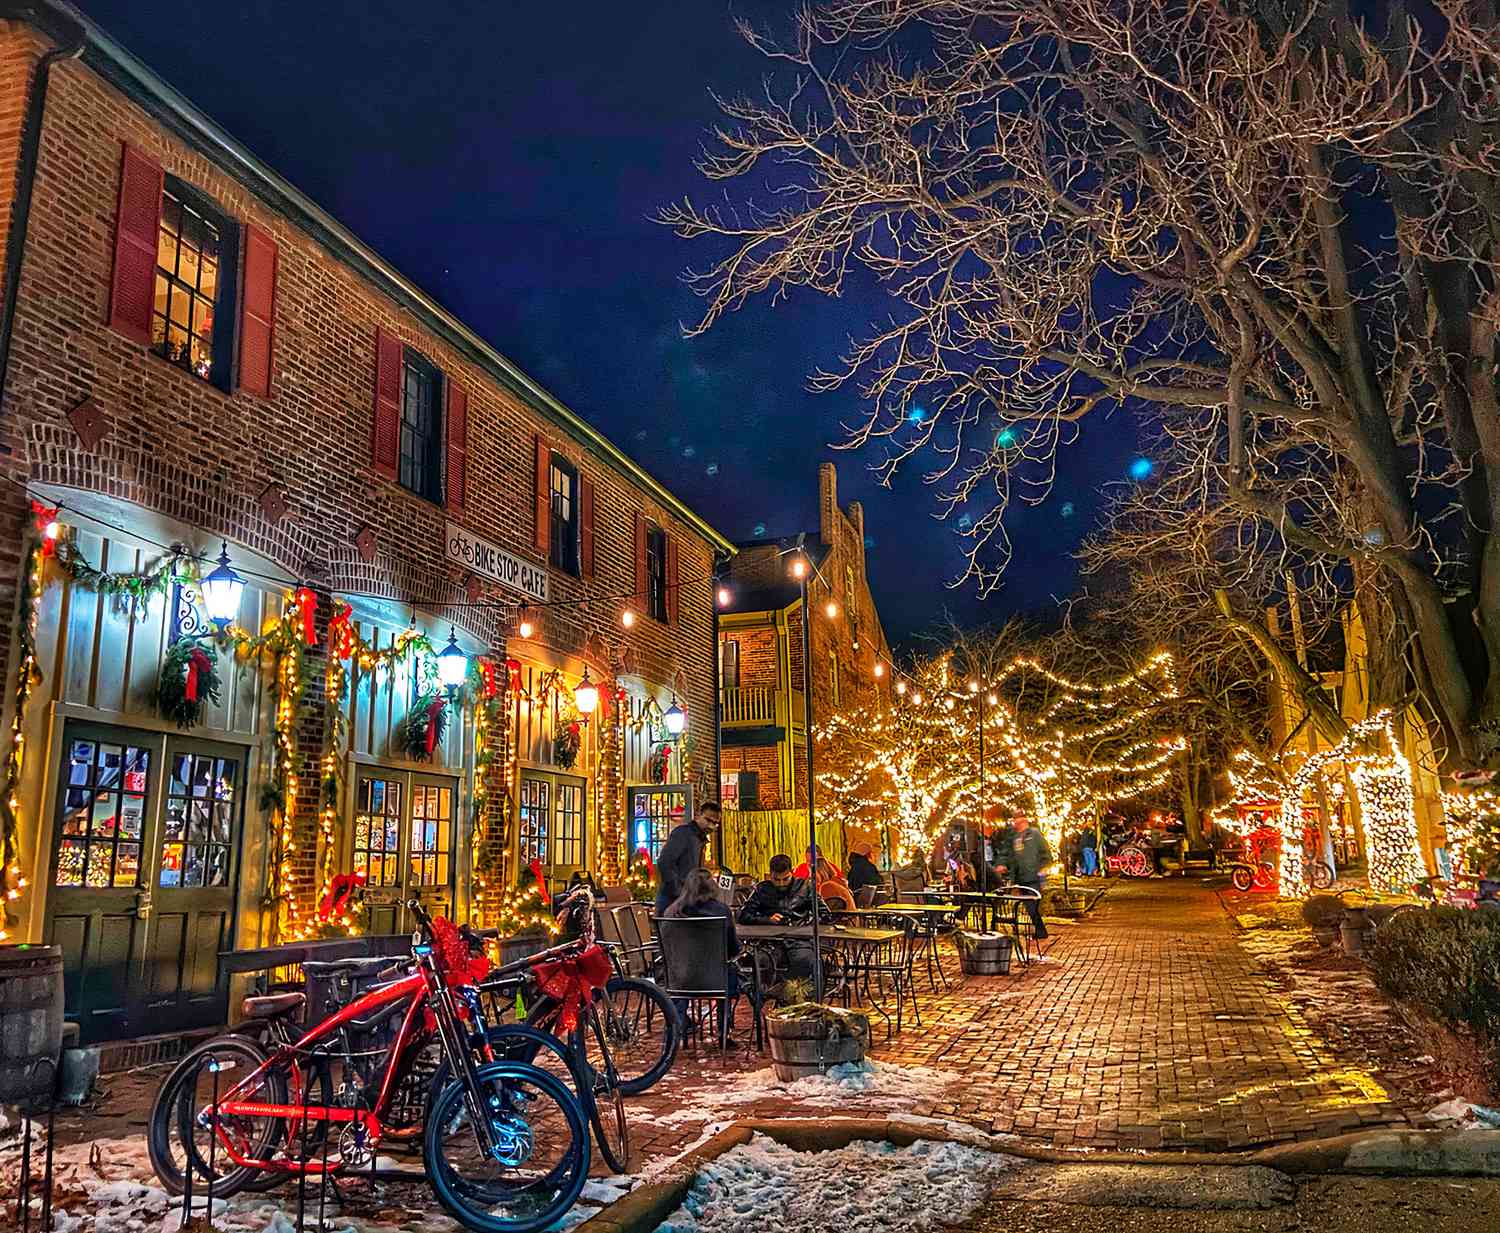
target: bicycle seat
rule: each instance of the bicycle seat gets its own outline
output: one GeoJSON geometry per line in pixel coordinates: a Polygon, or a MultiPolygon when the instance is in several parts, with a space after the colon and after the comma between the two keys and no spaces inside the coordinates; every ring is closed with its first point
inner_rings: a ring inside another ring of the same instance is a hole
{"type": "Polygon", "coordinates": [[[306,1000],[305,995],[299,991],[267,995],[247,996],[242,1003],[242,1013],[245,1019],[269,1019],[296,1013],[302,1009],[306,1000]]]}

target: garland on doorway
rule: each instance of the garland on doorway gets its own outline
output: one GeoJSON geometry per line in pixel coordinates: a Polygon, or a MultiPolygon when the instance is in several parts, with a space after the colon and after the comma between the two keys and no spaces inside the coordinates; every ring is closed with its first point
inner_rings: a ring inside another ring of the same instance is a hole
{"type": "Polygon", "coordinates": [[[17,630],[19,661],[15,700],[10,737],[4,756],[4,785],[0,792],[0,884],[4,893],[0,911],[0,941],[7,940],[14,922],[11,906],[28,884],[18,860],[19,808],[18,789],[24,754],[24,722],[32,691],[41,679],[36,656],[37,617],[43,583],[45,553],[42,543],[34,543],[28,552],[27,567],[22,576],[20,603],[21,618],[17,630]]]}
{"type": "Polygon", "coordinates": [[[647,767],[648,778],[655,784],[666,784],[670,770],[670,760],[673,747],[671,742],[664,742],[655,746],[648,760],[647,767]]]}
{"type": "Polygon", "coordinates": [[[487,808],[492,795],[498,795],[502,812],[509,812],[509,790],[503,777],[506,763],[503,747],[508,741],[505,730],[506,709],[502,681],[509,679],[500,673],[493,658],[480,658],[471,669],[470,684],[475,698],[474,715],[474,771],[470,841],[470,865],[473,881],[473,916],[484,923],[486,917],[490,871],[486,861],[490,816],[487,808]]]}
{"type": "Polygon", "coordinates": [[[164,655],[154,697],[155,704],[160,714],[184,730],[194,727],[200,722],[205,704],[218,704],[221,699],[221,683],[212,644],[198,638],[181,637],[171,644],[164,655]]]}

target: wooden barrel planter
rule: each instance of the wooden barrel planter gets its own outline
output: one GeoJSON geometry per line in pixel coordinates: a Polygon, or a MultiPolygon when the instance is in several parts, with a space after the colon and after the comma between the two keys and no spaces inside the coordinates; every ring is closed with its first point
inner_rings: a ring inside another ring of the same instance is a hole
{"type": "Polygon", "coordinates": [[[766,1019],[771,1058],[779,1081],[789,1082],[825,1072],[835,1065],[863,1061],[870,1039],[869,1019],[865,1014],[805,1003],[768,1014],[766,1019]]]}
{"type": "Polygon", "coordinates": [[[63,960],[60,946],[0,946],[0,1104],[23,1104],[52,1094],[62,1042],[64,1014],[63,960]]]}
{"type": "Polygon", "coordinates": [[[1362,955],[1371,932],[1371,923],[1369,913],[1365,908],[1350,908],[1345,912],[1340,925],[1340,938],[1343,951],[1347,956],[1354,957],[1362,955]]]}
{"type": "Polygon", "coordinates": [[[1014,940],[1010,934],[960,931],[956,938],[963,972],[967,975],[1004,975],[1009,973],[1011,963],[1014,940]]]}

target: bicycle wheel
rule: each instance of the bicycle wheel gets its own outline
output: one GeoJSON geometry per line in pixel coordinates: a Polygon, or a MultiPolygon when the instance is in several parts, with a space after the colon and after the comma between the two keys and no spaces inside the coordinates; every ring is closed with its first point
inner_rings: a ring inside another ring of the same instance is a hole
{"type": "Polygon", "coordinates": [[[1253,879],[1253,887],[1258,890],[1266,890],[1274,888],[1278,879],[1277,867],[1274,863],[1267,861],[1262,861],[1255,868],[1253,879]]]}
{"type": "Polygon", "coordinates": [[[1253,883],[1253,873],[1249,866],[1241,864],[1235,864],[1231,872],[1231,882],[1235,889],[1242,892],[1249,892],[1253,883]]]}
{"type": "MultiPolygon", "coordinates": [[[[256,1180],[260,1170],[235,1165],[221,1142],[213,1142],[210,1119],[204,1116],[213,1103],[215,1073],[211,1066],[216,1065],[220,1099],[268,1061],[268,1053],[250,1037],[229,1035],[206,1042],[184,1056],[163,1083],[153,1102],[147,1133],[148,1158],[158,1179],[169,1194],[182,1195],[190,1162],[194,1175],[194,1189],[206,1188],[211,1175],[214,1196],[227,1198],[256,1180]]],[[[283,1130],[281,1119],[224,1118],[223,1127],[244,1156],[263,1159],[271,1154],[283,1130]]],[[[254,1093],[245,1093],[246,1098],[282,1103],[286,1100],[284,1076],[270,1070],[256,1082],[254,1093]]]]}
{"type": "Polygon", "coordinates": [[[1145,852],[1138,848],[1128,848],[1121,852],[1122,862],[1122,871],[1128,876],[1139,878],[1149,877],[1151,870],[1151,860],[1145,852]]]}
{"type": "Polygon", "coordinates": [[[495,1144],[493,1153],[483,1150],[471,1118],[466,1082],[462,1078],[449,1084],[433,1104],[423,1145],[424,1164],[433,1190],[443,1207],[465,1227],[485,1233],[540,1233],[572,1207],[586,1180],[589,1162],[589,1133],[577,1100],[557,1077],[527,1064],[503,1061],[484,1064],[475,1071],[476,1096],[495,1144]]]}
{"type": "Polygon", "coordinates": [[[1332,887],[1334,880],[1333,870],[1326,862],[1318,861],[1309,862],[1308,869],[1310,884],[1316,890],[1326,890],[1332,887]]]}
{"type": "Polygon", "coordinates": [[[624,1094],[613,1060],[601,1014],[597,1004],[585,1013],[585,1020],[577,1026],[574,1043],[575,1055],[582,1057],[589,1096],[585,1106],[602,1156],[614,1172],[623,1174],[629,1170],[629,1134],[623,1099],[624,1094]]]}
{"type": "MultiPolygon", "coordinates": [[[[639,978],[615,977],[609,981],[604,992],[595,1002],[609,1048],[620,1091],[626,1095],[637,1095],[649,1089],[668,1073],[679,1051],[683,1029],[681,1012],[672,1000],[653,982],[639,978]]],[[[590,1062],[598,1070],[603,1060],[591,1040],[585,1040],[590,1062]]],[[[555,1023],[555,1004],[550,1006],[552,1019],[555,1023]]]]}

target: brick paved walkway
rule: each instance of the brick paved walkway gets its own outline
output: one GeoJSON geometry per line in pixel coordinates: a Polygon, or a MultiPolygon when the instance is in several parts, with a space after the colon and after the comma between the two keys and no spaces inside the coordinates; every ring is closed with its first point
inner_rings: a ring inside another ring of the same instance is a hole
{"type": "MultiPolygon", "coordinates": [[[[888,1045],[878,1029],[876,1059],[952,1072],[963,1079],[945,1091],[894,1110],[855,1096],[834,1113],[901,1112],[950,1118],[1058,1147],[1225,1150],[1410,1122],[1381,1077],[1362,1060],[1340,1056],[1271,985],[1236,941],[1236,928],[1207,885],[1176,879],[1117,883],[1086,923],[1057,925],[1047,959],[1018,976],[967,979],[945,994],[922,993],[922,1028],[909,1028],[888,1045]]],[[[731,1081],[732,1071],[766,1066],[768,1060],[750,1050],[726,1064],[713,1055],[687,1054],[661,1090],[630,1102],[642,1115],[636,1132],[647,1157],[681,1150],[712,1120],[715,1089],[731,1081]]],[[[730,1116],[830,1113],[772,1096],[733,1107],[730,1116]]]]}

